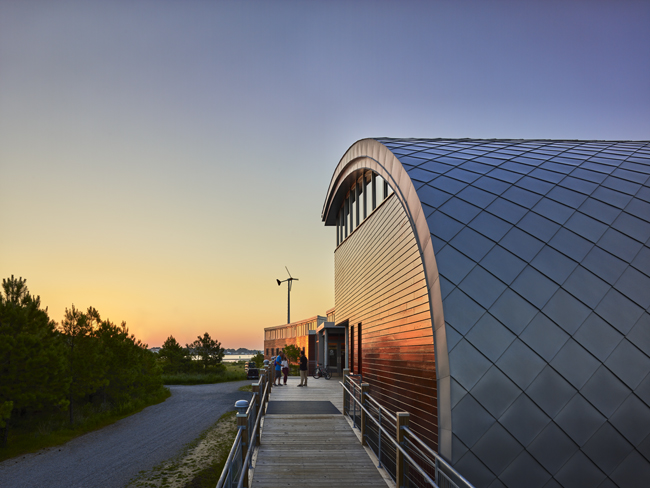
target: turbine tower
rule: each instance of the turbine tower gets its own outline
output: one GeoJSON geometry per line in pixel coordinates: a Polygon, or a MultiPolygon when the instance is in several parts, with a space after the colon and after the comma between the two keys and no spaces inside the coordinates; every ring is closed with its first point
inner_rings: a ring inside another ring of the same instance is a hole
{"type": "Polygon", "coordinates": [[[284,281],[288,282],[288,303],[287,320],[287,324],[291,323],[290,322],[290,294],[292,285],[292,281],[298,281],[298,279],[292,277],[287,267],[285,265],[285,270],[286,268],[288,275],[289,273],[289,278],[285,280],[279,281],[281,280],[277,279],[276,280],[279,287],[284,281]]]}

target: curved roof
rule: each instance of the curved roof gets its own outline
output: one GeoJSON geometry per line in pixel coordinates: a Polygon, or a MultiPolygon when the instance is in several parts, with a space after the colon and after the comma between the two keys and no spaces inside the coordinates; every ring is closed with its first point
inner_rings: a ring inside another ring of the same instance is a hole
{"type": "Polygon", "coordinates": [[[650,471],[650,230],[650,143],[625,141],[477,140],[465,139],[380,139],[359,141],[348,150],[334,173],[323,211],[323,221],[332,225],[346,185],[364,168],[371,168],[388,180],[405,207],[420,246],[429,284],[439,380],[440,449],[464,473],[486,487],[497,477],[507,485],[531,486],[533,477],[543,484],[552,476],[562,485],[575,474],[626,484],[626,476],[647,476],[650,471]],[[498,457],[493,455],[495,445],[503,446],[498,457]],[[611,446],[620,446],[613,456],[611,446]]]}

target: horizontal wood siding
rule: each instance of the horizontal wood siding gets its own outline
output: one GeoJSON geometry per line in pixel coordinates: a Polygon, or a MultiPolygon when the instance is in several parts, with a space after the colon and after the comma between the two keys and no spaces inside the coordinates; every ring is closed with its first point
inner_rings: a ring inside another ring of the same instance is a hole
{"type": "Polygon", "coordinates": [[[335,309],[338,322],[348,321],[355,334],[361,324],[362,341],[355,337],[350,343],[354,360],[353,370],[358,373],[360,341],[363,379],[371,385],[371,394],[392,412],[401,411],[411,412],[411,425],[436,451],[438,445],[437,398],[433,335],[428,295],[423,265],[411,226],[399,200],[393,194],[338,247],[335,253],[335,309]]]}

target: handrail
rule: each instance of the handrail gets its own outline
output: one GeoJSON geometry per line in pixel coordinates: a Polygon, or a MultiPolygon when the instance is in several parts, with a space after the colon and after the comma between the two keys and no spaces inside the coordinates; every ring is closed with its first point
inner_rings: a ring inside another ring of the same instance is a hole
{"type": "MultiPolygon", "coordinates": [[[[405,481],[406,472],[401,468],[403,462],[407,462],[421,477],[421,481],[437,488],[440,481],[445,486],[462,486],[466,488],[473,488],[472,484],[456,471],[450,464],[431,448],[409,428],[407,420],[405,425],[392,413],[384,407],[367,392],[368,384],[359,385],[353,381],[348,381],[348,375],[345,375],[344,382],[339,382],[344,390],[344,414],[352,417],[352,406],[347,402],[354,401],[354,411],[358,405],[362,413],[359,427],[355,423],[354,428],[361,428],[362,444],[367,445],[376,454],[379,463],[377,467],[382,467],[383,459],[389,459],[393,455],[397,456],[395,463],[388,471],[399,486],[405,481]],[[387,432],[382,425],[382,412],[392,419],[397,430],[397,434],[387,432]],[[382,448],[382,437],[387,437],[396,448],[396,453],[386,457],[386,450],[382,448]],[[435,470],[435,482],[423,469],[428,466],[435,470]],[[369,417],[377,426],[377,430],[365,428],[369,417]],[[408,453],[410,452],[420,459],[421,467],[408,453]],[[375,418],[369,411],[372,406],[379,419],[375,418]]],[[[356,412],[353,418],[356,423],[356,412]]]]}
{"type": "Polygon", "coordinates": [[[236,436],[218,482],[217,488],[224,488],[224,486],[233,487],[232,468],[236,455],[238,461],[241,460],[241,471],[239,474],[238,487],[242,488],[247,472],[254,451],[254,447],[257,443],[257,433],[260,427],[266,401],[270,387],[270,382],[264,378],[259,381],[265,384],[263,391],[253,392],[251,399],[246,411],[246,421],[244,425],[240,425],[236,436]],[[242,446],[247,444],[248,447],[246,455],[242,460],[242,446]],[[252,429],[250,424],[255,414],[256,418],[252,429]],[[246,428],[246,437],[245,439],[243,433],[246,428]]]}
{"type": "MultiPolygon", "coordinates": [[[[396,416],[392,414],[389,410],[384,407],[376,400],[369,395],[368,394],[368,399],[373,402],[376,406],[388,415],[393,421],[397,420],[396,416]]],[[[354,388],[360,390],[360,386],[355,383],[350,383],[356,387],[354,388]]],[[[354,375],[355,376],[362,376],[360,375],[354,375]]],[[[349,375],[349,376],[353,376],[353,375],[349,375]]]]}
{"type": "Polygon", "coordinates": [[[355,402],[359,403],[359,407],[368,415],[368,417],[376,423],[378,428],[387,435],[396,448],[400,450],[402,454],[419,472],[433,487],[438,488],[438,486],[422,468],[418,465],[415,462],[410,456],[403,448],[378,422],[368,411],[354,396],[346,387],[343,383],[339,382],[344,389],[351,395],[352,395],[355,402]]]}
{"type": "Polygon", "coordinates": [[[224,481],[225,483],[225,478],[227,474],[227,468],[231,464],[239,442],[241,442],[242,430],[239,428],[236,437],[225,464],[219,480],[217,484],[217,488],[222,488],[224,481]]]}
{"type": "MultiPolygon", "coordinates": [[[[242,464],[242,474],[238,483],[237,488],[242,488],[244,479],[243,473],[245,469],[248,469],[248,465],[251,460],[252,454],[254,449],[249,448],[245,459],[242,464]]],[[[261,418],[262,416],[258,414],[256,422],[250,435],[250,438],[253,439],[255,438],[255,434],[260,424],[261,418]]],[[[268,382],[265,386],[264,394],[268,387],[268,382]]]]}
{"type": "Polygon", "coordinates": [[[436,460],[440,462],[446,467],[451,470],[464,482],[471,486],[471,483],[464,478],[460,473],[456,472],[451,465],[428,446],[408,427],[405,426],[401,428],[409,434],[411,438],[417,441],[426,451],[428,453],[433,456],[436,460]]]}

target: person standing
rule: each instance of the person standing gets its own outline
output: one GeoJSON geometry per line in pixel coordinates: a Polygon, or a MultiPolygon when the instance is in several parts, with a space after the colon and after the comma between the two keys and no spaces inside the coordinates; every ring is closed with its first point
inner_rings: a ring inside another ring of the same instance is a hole
{"type": "Polygon", "coordinates": [[[289,364],[288,359],[285,353],[283,351],[282,356],[282,372],[284,376],[284,385],[287,385],[287,381],[289,372],[289,364]]]}
{"type": "Polygon", "coordinates": [[[275,363],[275,383],[277,386],[281,386],[281,369],[282,359],[280,355],[280,353],[278,353],[275,358],[274,365],[275,363]]]}
{"type": "Polygon", "coordinates": [[[300,360],[300,376],[301,380],[299,385],[297,386],[301,387],[303,386],[307,387],[307,382],[308,374],[307,376],[308,366],[308,361],[305,355],[305,354],[304,350],[301,351],[300,360]]]}

